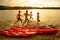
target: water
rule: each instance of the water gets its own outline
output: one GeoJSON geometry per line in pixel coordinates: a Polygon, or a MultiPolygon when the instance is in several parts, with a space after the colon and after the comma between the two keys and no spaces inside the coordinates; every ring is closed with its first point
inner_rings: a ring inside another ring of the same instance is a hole
{"type": "MultiPolygon", "coordinates": [[[[32,10],[28,10],[30,14],[30,11],[32,11],[33,17],[33,21],[36,21],[36,13],[39,12],[40,14],[40,19],[42,23],[51,24],[60,24],[60,10],[56,9],[30,9],[32,10]]],[[[16,21],[16,16],[18,12],[18,10],[0,10],[0,21],[14,21],[12,20],[16,21]]],[[[24,20],[24,14],[26,10],[21,10],[21,15],[23,15],[22,20],[24,20]]]]}

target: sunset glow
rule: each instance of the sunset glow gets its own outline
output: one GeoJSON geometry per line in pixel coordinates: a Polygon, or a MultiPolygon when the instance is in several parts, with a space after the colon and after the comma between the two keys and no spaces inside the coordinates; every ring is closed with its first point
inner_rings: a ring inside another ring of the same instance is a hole
{"type": "Polygon", "coordinates": [[[32,16],[35,21],[36,19],[36,15],[38,11],[38,10],[33,9],[32,11],[31,9],[32,13],[33,16],[32,16]]]}
{"type": "Polygon", "coordinates": [[[2,0],[4,1],[0,0],[0,5],[4,5],[11,6],[27,6],[40,7],[60,7],[60,0],[2,0]]]}

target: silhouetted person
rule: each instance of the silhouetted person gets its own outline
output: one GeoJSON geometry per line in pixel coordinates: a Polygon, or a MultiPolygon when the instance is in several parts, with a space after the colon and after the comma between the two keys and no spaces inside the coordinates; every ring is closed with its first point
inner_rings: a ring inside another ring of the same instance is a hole
{"type": "Polygon", "coordinates": [[[30,13],[30,19],[33,19],[32,14],[32,10],[30,13]]]}
{"type": "Polygon", "coordinates": [[[22,22],[21,16],[23,15],[19,14],[22,12],[19,10],[17,16],[16,15],[17,19],[17,20],[14,24],[20,20],[22,24],[22,22]]]}
{"type": "Polygon", "coordinates": [[[40,15],[39,17],[39,12],[37,12],[37,25],[39,25],[40,19],[39,21],[40,15]]]}
{"type": "Polygon", "coordinates": [[[25,16],[25,21],[24,21],[23,25],[27,22],[27,23],[29,23],[29,19],[28,19],[29,14],[28,14],[28,10],[26,10],[26,13],[24,13],[24,16],[25,16]],[[28,22],[27,21],[28,21],[28,22]]]}

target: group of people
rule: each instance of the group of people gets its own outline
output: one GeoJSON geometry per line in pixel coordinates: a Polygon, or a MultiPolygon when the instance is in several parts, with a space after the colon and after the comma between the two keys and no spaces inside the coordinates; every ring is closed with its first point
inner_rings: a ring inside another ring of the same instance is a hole
{"type": "MultiPolygon", "coordinates": [[[[25,19],[24,23],[21,25],[24,25],[26,22],[29,23],[29,20],[34,18],[32,16],[32,10],[29,15],[28,13],[28,10],[26,10],[25,14],[24,12],[25,19]],[[31,19],[28,19],[28,15],[30,18],[31,19]]],[[[17,16],[16,15],[17,19],[17,20],[14,24],[19,21],[21,21],[22,24],[22,21],[21,16],[24,16],[22,15],[21,15],[21,11],[19,9],[17,16]]],[[[40,21],[39,17],[40,19],[39,12],[37,12],[37,13],[37,23],[38,25],[40,21]]]]}

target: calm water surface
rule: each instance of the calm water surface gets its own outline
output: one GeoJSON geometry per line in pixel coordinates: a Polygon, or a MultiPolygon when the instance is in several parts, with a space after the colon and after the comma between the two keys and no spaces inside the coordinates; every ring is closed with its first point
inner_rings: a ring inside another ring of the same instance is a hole
{"type": "MultiPolygon", "coordinates": [[[[60,10],[56,9],[32,9],[27,11],[30,13],[30,11],[32,11],[33,17],[33,21],[36,21],[36,13],[39,12],[40,14],[40,18],[41,22],[45,22],[49,24],[60,24],[60,10]]],[[[0,10],[0,21],[9,21],[7,20],[11,21],[14,20],[15,21],[16,20],[16,16],[18,12],[18,10],[0,10]]],[[[24,14],[26,10],[21,10],[21,15],[23,15],[23,17],[21,17],[24,21],[24,14]]]]}

